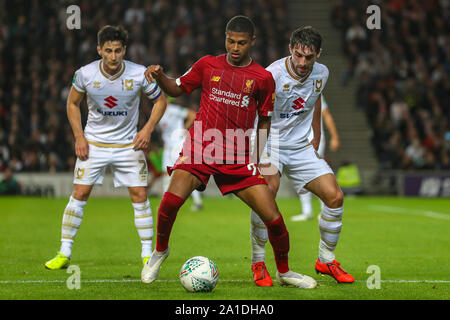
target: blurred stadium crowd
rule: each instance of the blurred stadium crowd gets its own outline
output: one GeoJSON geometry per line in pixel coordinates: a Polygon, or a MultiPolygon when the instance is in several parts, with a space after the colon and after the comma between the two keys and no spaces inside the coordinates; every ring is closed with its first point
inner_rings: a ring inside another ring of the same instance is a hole
{"type": "MultiPolygon", "coordinates": [[[[145,65],[158,63],[174,76],[182,74],[198,59],[207,54],[219,54],[224,52],[224,31],[226,22],[234,15],[241,13],[251,17],[257,27],[257,40],[252,55],[263,67],[288,53],[287,45],[291,31],[288,26],[286,1],[272,0],[183,0],[57,1],[18,0],[0,2],[0,173],[10,166],[16,172],[51,172],[72,171],[75,161],[73,134],[66,116],[66,101],[75,69],[99,58],[96,51],[96,32],[105,24],[121,24],[129,31],[130,37],[126,59],[145,65]],[[81,30],[70,30],[66,27],[67,7],[76,3],[81,9],[81,30]]],[[[348,64],[343,79],[344,86],[352,79],[357,82],[357,107],[364,109],[373,134],[371,141],[382,169],[450,169],[450,31],[450,0],[407,1],[403,0],[370,1],[354,0],[334,0],[331,19],[334,26],[342,30],[342,40],[348,64]],[[366,7],[374,2],[381,7],[381,30],[368,30],[366,26],[366,7]]],[[[196,109],[200,98],[198,92],[180,100],[183,105],[196,109]]],[[[149,115],[150,103],[143,98],[140,122],[145,122],[149,115]]],[[[86,106],[82,105],[82,115],[86,118],[86,106]]]]}
{"type": "MultiPolygon", "coordinates": [[[[160,64],[173,75],[181,75],[198,59],[207,54],[220,54],[225,52],[224,33],[226,22],[236,14],[245,14],[253,20],[256,26],[256,46],[252,52],[253,58],[264,66],[288,53],[287,45],[290,33],[287,23],[285,1],[273,0],[183,0],[59,1],[18,0],[14,1],[0,1],[0,172],[9,166],[16,172],[51,172],[72,171],[75,163],[74,139],[66,114],[66,101],[74,72],[80,67],[99,58],[96,51],[98,30],[106,24],[123,25],[129,32],[130,40],[127,47],[126,59],[143,65],[160,64]],[[67,7],[75,3],[81,8],[81,30],[70,30],[66,27],[67,7]]],[[[181,102],[187,106],[191,105],[195,108],[201,98],[197,92],[181,102]]],[[[143,98],[141,117],[141,124],[149,115],[150,103],[143,98]]],[[[82,117],[87,118],[86,106],[82,106],[82,117]]]]}
{"type": "Polygon", "coordinates": [[[347,0],[334,1],[332,19],[334,26],[342,30],[342,41],[348,64],[343,80],[344,86],[353,78],[357,84],[356,106],[364,110],[373,134],[371,141],[380,165],[380,169],[402,169],[406,170],[429,169],[450,169],[450,13],[450,0],[427,0],[421,1],[399,0],[373,1],[347,0]],[[368,30],[366,26],[367,6],[374,3],[381,8],[381,30],[368,30]]]}

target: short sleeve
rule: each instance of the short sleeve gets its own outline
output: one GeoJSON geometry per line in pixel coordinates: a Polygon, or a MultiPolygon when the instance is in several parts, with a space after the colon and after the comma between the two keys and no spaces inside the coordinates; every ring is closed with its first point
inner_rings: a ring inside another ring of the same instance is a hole
{"type": "Polygon", "coordinates": [[[152,100],[156,100],[162,93],[162,91],[156,82],[149,83],[145,77],[144,78],[144,82],[143,91],[148,98],[152,100]]]}
{"type": "MultiPolygon", "coordinates": [[[[323,66],[322,77],[323,78],[318,81],[321,81],[319,90],[321,94],[324,89],[327,82],[329,76],[329,72],[328,68],[324,65],[323,66]]],[[[317,89],[319,86],[319,84],[317,84],[316,87],[317,89]]]]}
{"type": "Polygon", "coordinates": [[[203,74],[204,68],[206,64],[205,61],[208,57],[207,55],[196,62],[185,74],[178,78],[176,80],[177,85],[182,88],[185,92],[189,94],[194,90],[202,85],[203,79],[203,74]]]}
{"type": "Polygon", "coordinates": [[[268,75],[263,81],[260,89],[260,93],[258,103],[258,116],[272,116],[274,106],[275,94],[275,82],[270,72],[268,75]]]}
{"type": "Polygon", "coordinates": [[[86,92],[85,85],[83,79],[82,69],[80,67],[75,73],[72,82],[72,84],[74,88],[77,92],[84,93],[86,92]]]}

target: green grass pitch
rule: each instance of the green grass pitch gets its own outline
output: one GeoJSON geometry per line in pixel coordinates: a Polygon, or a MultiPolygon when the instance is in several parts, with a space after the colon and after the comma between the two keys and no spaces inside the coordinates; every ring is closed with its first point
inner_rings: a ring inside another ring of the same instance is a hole
{"type": "MultiPolygon", "coordinates": [[[[71,264],[80,267],[81,288],[69,290],[66,281],[72,275],[65,270],[49,271],[44,268],[44,263],[55,255],[59,247],[60,229],[63,211],[68,199],[21,198],[0,198],[0,300],[52,299],[89,300],[139,299],[160,300],[332,300],[338,299],[361,300],[426,300],[431,299],[446,300],[450,299],[450,199],[428,199],[373,197],[346,198],[342,232],[336,255],[344,268],[355,276],[356,282],[352,284],[337,284],[331,277],[318,275],[314,272],[319,236],[317,219],[304,222],[292,222],[289,217],[300,212],[299,199],[284,198],[276,199],[290,233],[290,266],[292,270],[312,276],[319,281],[318,289],[310,290],[281,287],[276,283],[270,288],[256,287],[251,280],[250,262],[249,209],[235,197],[204,198],[204,211],[190,212],[191,199],[182,207],[173,229],[170,245],[171,254],[162,267],[158,280],[149,286],[140,282],[141,263],[139,238],[134,225],[133,209],[128,199],[107,199],[91,198],[85,208],[84,219],[74,244],[71,264]],[[220,272],[219,283],[213,292],[196,294],[186,292],[178,280],[180,268],[187,259],[197,255],[207,256],[215,262],[220,272]],[[366,272],[371,265],[379,266],[380,289],[369,289],[366,281],[374,274],[366,272]]],[[[274,279],[276,270],[271,247],[266,248],[268,269],[274,279]]],[[[160,198],[150,198],[156,230],[156,215],[160,198]]],[[[319,202],[315,198],[312,205],[316,214],[319,210],[319,202]]]]}

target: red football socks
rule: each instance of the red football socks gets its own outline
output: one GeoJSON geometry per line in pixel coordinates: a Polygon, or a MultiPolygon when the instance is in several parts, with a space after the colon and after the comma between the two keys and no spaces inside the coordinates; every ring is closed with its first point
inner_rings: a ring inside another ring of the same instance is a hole
{"type": "Polygon", "coordinates": [[[280,214],[280,217],[273,221],[269,222],[264,222],[267,228],[269,240],[272,246],[274,253],[277,269],[280,273],[284,273],[289,271],[288,263],[289,241],[289,235],[287,230],[282,216],[280,214]]]}
{"type": "Polygon", "coordinates": [[[172,227],[175,221],[178,211],[183,204],[184,200],[176,195],[169,192],[165,192],[162,200],[159,207],[158,212],[157,230],[156,249],[157,251],[162,252],[168,248],[168,244],[172,227]]]}

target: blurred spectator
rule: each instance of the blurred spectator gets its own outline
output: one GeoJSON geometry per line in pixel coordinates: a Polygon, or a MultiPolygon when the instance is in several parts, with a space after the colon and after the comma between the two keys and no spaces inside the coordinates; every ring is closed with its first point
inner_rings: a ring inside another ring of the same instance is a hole
{"type": "MultiPolygon", "coordinates": [[[[266,66],[278,58],[288,54],[286,46],[290,35],[287,19],[286,1],[260,0],[192,0],[119,0],[115,1],[61,0],[48,1],[30,0],[0,1],[0,172],[8,165],[15,171],[44,171],[48,172],[73,171],[74,162],[73,137],[66,115],[66,102],[75,70],[99,57],[96,50],[98,29],[107,24],[122,24],[129,32],[130,38],[125,59],[145,65],[158,63],[173,74],[181,75],[197,60],[206,54],[225,53],[223,38],[226,23],[233,15],[246,14],[254,21],[257,29],[257,39],[252,55],[261,65],[266,66]],[[81,30],[68,30],[66,26],[66,8],[70,5],[78,5],[81,10],[81,30]]],[[[150,114],[151,104],[143,99],[141,107],[142,124],[150,114]]],[[[199,104],[199,93],[183,97],[183,104],[199,104]]],[[[82,102],[82,120],[86,120],[87,106],[82,102]]]]}
{"type": "Polygon", "coordinates": [[[13,170],[9,167],[5,169],[4,173],[4,177],[2,181],[0,181],[0,195],[16,195],[20,194],[21,190],[21,186],[19,182],[17,181],[13,175],[13,170]]]}
{"type": "Polygon", "coordinates": [[[352,78],[357,79],[356,106],[365,111],[368,123],[372,130],[372,143],[379,161],[380,168],[415,170],[424,169],[447,169],[450,156],[450,147],[445,138],[445,133],[450,131],[450,10],[449,1],[430,0],[420,1],[388,0],[384,1],[352,0],[335,0],[331,15],[332,23],[342,30],[343,51],[347,59],[346,69],[342,77],[343,84],[347,85],[352,78]],[[381,10],[381,30],[370,30],[366,29],[367,7],[372,4],[379,5],[381,10]]]}

